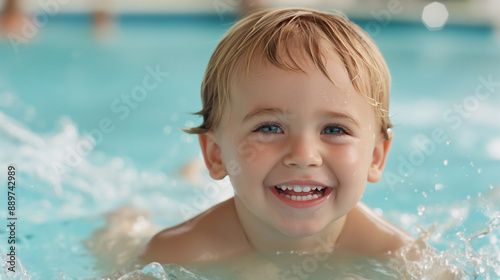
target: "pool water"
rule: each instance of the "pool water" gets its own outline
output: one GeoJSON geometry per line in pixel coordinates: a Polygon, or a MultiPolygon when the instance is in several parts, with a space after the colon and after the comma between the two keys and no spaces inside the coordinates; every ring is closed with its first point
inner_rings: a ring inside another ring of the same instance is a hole
{"type": "MultiPolygon", "coordinates": [[[[106,39],[96,39],[87,16],[59,16],[54,18],[26,45],[18,46],[17,53],[7,38],[0,40],[0,148],[1,178],[6,178],[7,166],[14,165],[17,171],[16,203],[17,226],[16,231],[17,269],[25,272],[25,279],[81,279],[104,276],[106,264],[97,261],[93,253],[100,246],[118,254],[120,249],[113,238],[121,237],[102,229],[107,224],[124,225],[123,219],[131,221],[134,242],[144,241],[156,231],[183,221],[233,195],[227,181],[212,182],[204,171],[199,177],[189,181],[181,175],[189,170],[198,170],[200,153],[196,137],[177,130],[199,124],[199,118],[189,114],[200,110],[199,90],[204,71],[212,51],[232,22],[210,16],[168,16],[162,17],[128,16],[120,18],[114,32],[106,39]]],[[[373,35],[392,72],[391,111],[395,136],[383,179],[379,183],[368,186],[363,201],[392,222],[415,236],[420,236],[441,252],[443,262],[448,261],[467,271],[466,278],[493,279],[500,277],[499,252],[500,150],[500,40],[490,28],[451,26],[439,31],[428,31],[422,24],[392,23],[373,35]]],[[[180,279],[201,279],[201,275],[174,265],[159,266],[153,263],[142,272],[122,271],[122,280],[135,274],[177,275],[180,279]]],[[[373,260],[364,260],[363,265],[353,265],[348,273],[364,276],[362,269],[375,272],[380,267],[390,274],[388,266],[373,260]]],[[[3,280],[9,247],[7,230],[0,232],[3,280]]],[[[7,222],[7,196],[2,191],[0,217],[7,222]]],[[[423,262],[412,264],[414,276],[427,271],[423,262]]],[[[371,275],[380,279],[391,277],[371,275]]]]}

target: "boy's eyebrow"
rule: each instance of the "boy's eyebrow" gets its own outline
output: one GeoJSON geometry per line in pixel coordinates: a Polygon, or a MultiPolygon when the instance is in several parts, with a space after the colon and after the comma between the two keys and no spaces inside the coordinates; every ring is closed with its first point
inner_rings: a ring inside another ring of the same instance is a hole
{"type": "Polygon", "coordinates": [[[268,115],[270,114],[275,115],[280,114],[284,114],[283,110],[278,108],[258,108],[254,110],[253,110],[246,115],[243,119],[242,122],[248,121],[250,119],[256,116],[264,115],[268,115]]]}
{"type": "Polygon", "coordinates": [[[324,111],[326,112],[322,112],[321,115],[326,117],[335,118],[346,119],[351,122],[355,125],[359,127],[359,125],[358,121],[350,115],[342,112],[324,111]]]}

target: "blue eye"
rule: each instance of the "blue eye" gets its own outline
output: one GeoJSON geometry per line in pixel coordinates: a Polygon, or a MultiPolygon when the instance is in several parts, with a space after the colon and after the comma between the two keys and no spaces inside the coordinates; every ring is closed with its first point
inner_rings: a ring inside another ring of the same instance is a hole
{"type": "Polygon", "coordinates": [[[337,135],[342,134],[346,134],[346,131],[342,128],[338,126],[328,126],[323,129],[322,134],[337,135]]]}
{"type": "Polygon", "coordinates": [[[255,130],[256,131],[266,133],[283,133],[283,131],[278,125],[272,124],[262,124],[260,127],[255,130]]]}

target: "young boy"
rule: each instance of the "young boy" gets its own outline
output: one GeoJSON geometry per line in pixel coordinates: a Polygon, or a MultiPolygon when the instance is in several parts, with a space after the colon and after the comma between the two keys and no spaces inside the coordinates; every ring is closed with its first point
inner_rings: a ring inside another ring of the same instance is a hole
{"type": "Polygon", "coordinates": [[[210,176],[217,181],[229,175],[235,194],[233,198],[217,205],[196,217],[179,225],[156,234],[148,243],[141,255],[142,260],[148,262],[187,264],[223,260],[249,252],[273,253],[278,252],[294,252],[320,255],[333,250],[344,251],[363,256],[384,256],[413,241],[412,237],[380,217],[360,201],[368,181],[376,182],[380,179],[392,140],[391,124],[388,116],[390,75],[383,57],[371,39],[356,25],[340,15],[332,15],[311,9],[293,8],[258,12],[242,20],[229,30],[217,47],[209,63],[202,86],[203,124],[186,132],[199,134],[199,141],[210,176]]]}

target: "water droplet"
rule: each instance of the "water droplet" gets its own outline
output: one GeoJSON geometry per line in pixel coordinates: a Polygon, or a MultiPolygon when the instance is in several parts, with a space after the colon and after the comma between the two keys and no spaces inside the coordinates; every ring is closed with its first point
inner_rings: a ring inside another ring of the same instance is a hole
{"type": "Polygon", "coordinates": [[[482,169],[480,168],[478,168],[477,171],[480,175],[482,173],[482,169]]]}
{"type": "Polygon", "coordinates": [[[446,145],[451,145],[452,143],[452,141],[448,141],[450,140],[446,141],[446,145]]]}
{"type": "Polygon", "coordinates": [[[448,161],[446,158],[443,162],[443,165],[446,166],[448,165],[448,161]]]}
{"type": "Polygon", "coordinates": [[[435,185],[435,190],[438,191],[443,189],[445,187],[441,184],[439,183],[435,185]]]}
{"type": "Polygon", "coordinates": [[[471,197],[469,196],[471,195],[467,195],[467,200],[470,200],[471,197]]]}
{"type": "Polygon", "coordinates": [[[427,196],[426,192],[422,192],[422,194],[426,199],[427,197],[427,196]]]}
{"type": "Polygon", "coordinates": [[[419,217],[420,216],[422,216],[426,209],[425,206],[421,205],[419,205],[417,209],[419,217]]]}
{"type": "Polygon", "coordinates": [[[402,214],[400,219],[401,223],[405,225],[409,225],[411,223],[411,219],[410,215],[406,214],[402,214]]]}
{"type": "Polygon", "coordinates": [[[474,167],[474,163],[472,162],[470,162],[470,164],[473,168],[474,167]]]}
{"type": "Polygon", "coordinates": [[[491,237],[490,235],[490,244],[494,245],[497,244],[498,240],[497,236],[496,235],[492,235],[491,237]]]}
{"type": "Polygon", "coordinates": [[[449,212],[451,212],[451,216],[454,218],[459,218],[461,216],[461,212],[460,209],[455,209],[457,208],[453,209],[449,212]]]}

